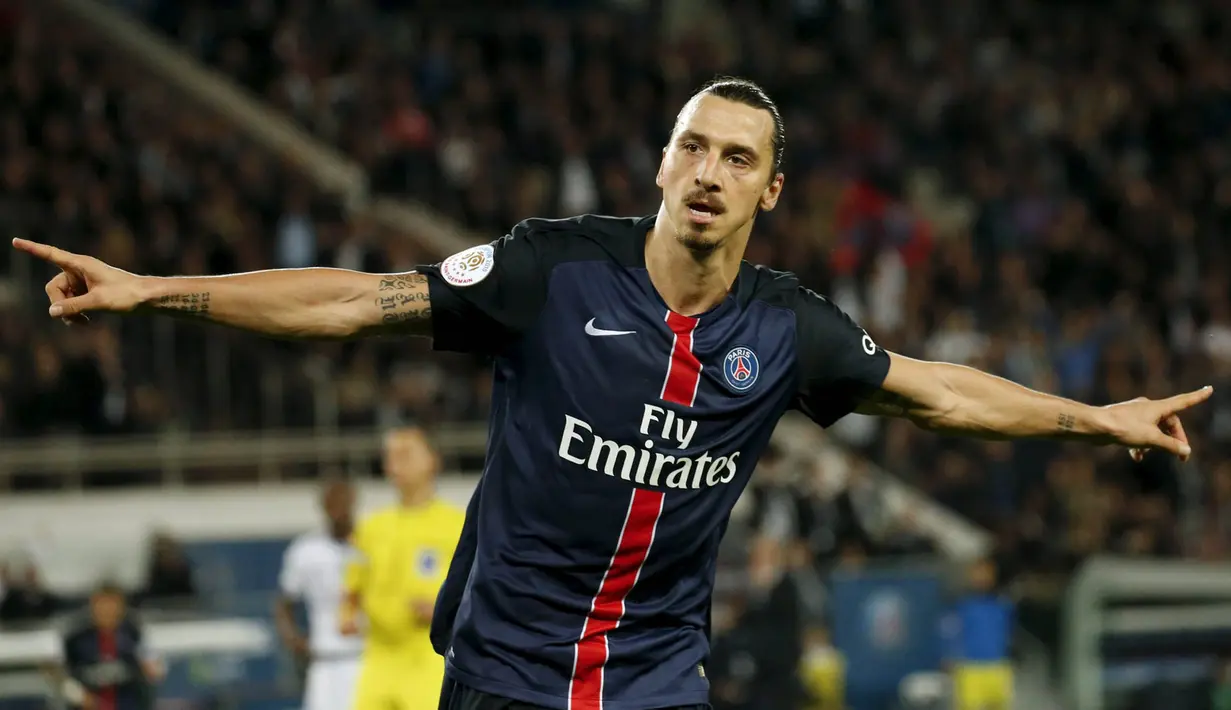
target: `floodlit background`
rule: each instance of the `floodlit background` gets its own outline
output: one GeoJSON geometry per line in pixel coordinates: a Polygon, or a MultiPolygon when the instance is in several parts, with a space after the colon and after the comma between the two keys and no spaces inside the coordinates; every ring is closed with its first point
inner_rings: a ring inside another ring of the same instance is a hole
{"type": "MultiPolygon", "coordinates": [[[[1231,701],[1231,293],[1231,5],[1220,0],[760,0],[418,0],[0,0],[0,221],[4,234],[43,240],[148,274],[198,274],[315,265],[395,272],[501,235],[525,216],[654,212],[656,165],[677,109],[705,79],[735,73],[763,83],[787,119],[786,190],[778,210],[761,218],[747,258],[798,272],[806,283],[834,298],[890,350],[981,367],[1029,386],[1099,404],[1216,385],[1215,397],[1186,423],[1198,455],[1185,467],[1157,455],[1135,466],[1123,452],[1038,443],[992,444],[942,439],[900,423],[849,417],[827,432],[788,420],[736,513],[723,558],[709,676],[719,710],[952,708],[949,679],[981,632],[953,622],[964,605],[991,597],[1009,602],[1018,707],[1030,710],[1223,710],[1231,701]],[[974,582],[993,572],[990,595],[974,582]]],[[[131,592],[171,668],[159,706],[256,710],[298,707],[300,672],[273,635],[269,608],[286,540],[318,525],[314,480],[337,473],[360,480],[365,510],[390,499],[376,470],[380,429],[402,423],[436,424],[448,467],[441,494],[463,506],[481,469],[490,378],[485,362],[433,355],[423,342],[291,346],[170,320],[105,320],[71,330],[45,318],[44,268],[0,249],[0,709],[55,705],[40,669],[55,649],[55,619],[74,610],[94,583],[114,579],[131,592]]]]}

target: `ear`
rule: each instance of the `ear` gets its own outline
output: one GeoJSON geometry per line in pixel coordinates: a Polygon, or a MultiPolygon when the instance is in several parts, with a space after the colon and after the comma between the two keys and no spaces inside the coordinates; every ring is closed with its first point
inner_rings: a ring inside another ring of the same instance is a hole
{"type": "Polygon", "coordinates": [[[759,206],[762,211],[772,211],[775,207],[779,199],[784,183],[784,175],[779,171],[764,189],[759,201],[759,206]]]}
{"type": "Polygon", "coordinates": [[[667,149],[665,146],[662,150],[662,157],[656,177],[656,184],[660,189],[664,187],[664,176],[665,164],[667,153],[667,149]]]}

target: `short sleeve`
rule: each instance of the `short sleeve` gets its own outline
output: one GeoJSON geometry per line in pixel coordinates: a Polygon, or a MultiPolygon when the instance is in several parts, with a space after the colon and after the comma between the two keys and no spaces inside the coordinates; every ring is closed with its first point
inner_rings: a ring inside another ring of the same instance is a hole
{"type": "Polygon", "coordinates": [[[279,588],[283,594],[294,599],[301,599],[306,588],[303,559],[303,548],[297,540],[291,544],[284,553],[279,578],[279,588]]]}
{"type": "Polygon", "coordinates": [[[416,268],[417,272],[428,275],[434,347],[438,350],[497,355],[535,322],[546,298],[547,269],[542,235],[527,222],[522,222],[508,235],[492,243],[466,249],[437,264],[416,268]]]}
{"type": "Polygon", "coordinates": [[[369,552],[368,547],[372,523],[370,518],[361,521],[355,528],[351,535],[350,542],[352,553],[349,557],[344,572],[344,587],[348,592],[355,593],[363,589],[368,567],[369,552]]]}
{"type": "Polygon", "coordinates": [[[880,388],[888,372],[890,362],[888,353],[874,343],[872,338],[844,312],[830,301],[810,290],[801,288],[795,303],[799,379],[796,407],[823,427],[827,427],[854,410],[863,398],[880,388]]]}

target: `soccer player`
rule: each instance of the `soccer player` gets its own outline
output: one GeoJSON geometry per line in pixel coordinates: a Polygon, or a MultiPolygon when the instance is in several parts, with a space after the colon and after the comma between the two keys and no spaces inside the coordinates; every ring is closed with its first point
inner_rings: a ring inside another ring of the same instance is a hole
{"type": "Polygon", "coordinates": [[[802,286],[796,277],[742,261],[757,214],[774,208],[782,191],[783,124],[776,106],[754,82],[726,78],[703,87],[680,111],[656,176],[664,198],[657,214],[641,218],[583,217],[521,222],[507,236],[406,274],[367,274],[331,269],[282,270],[203,278],[150,278],[121,271],[92,258],[21,240],[15,246],[62,269],[47,285],[51,315],[75,322],[92,311],[171,313],[286,338],[353,338],[368,335],[419,335],[433,338],[435,349],[485,354],[495,361],[490,440],[474,525],[473,564],[454,571],[466,579],[449,638],[443,708],[465,710],[538,707],[577,710],[705,707],[708,615],[718,546],[732,509],[782,413],[795,408],[825,427],[852,411],[906,418],[929,430],[990,438],[1044,437],[1129,447],[1135,459],[1153,447],[1186,459],[1192,451],[1176,414],[1210,397],[1209,388],[1156,401],[1141,399],[1100,408],[1040,393],[967,367],[922,361],[887,352],[834,304],[802,286]]]}
{"type": "Polygon", "coordinates": [[[440,460],[422,431],[411,427],[388,432],[385,440],[383,465],[386,475],[399,493],[399,503],[362,520],[352,539],[359,555],[347,572],[347,593],[341,612],[342,632],[357,635],[365,621],[366,646],[353,710],[416,710],[435,706],[445,672],[441,657],[434,651],[429,636],[434,604],[461,531],[464,513],[436,497],[435,482],[440,460]]]}
{"type": "Polygon", "coordinates": [[[154,685],[165,675],[162,665],[149,654],[144,646],[142,628],[128,613],[124,592],[116,586],[103,583],[90,596],[88,613],[80,622],[71,626],[64,635],[63,645],[65,678],[62,685],[62,697],[70,706],[84,710],[148,710],[154,706],[154,685]]]}
{"type": "Polygon", "coordinates": [[[333,481],[322,488],[320,504],[328,524],[327,529],[304,534],[295,539],[285,552],[279,579],[280,593],[274,608],[276,625],[283,643],[295,656],[297,661],[308,664],[303,710],[348,710],[351,706],[359,674],[362,640],[355,637],[343,637],[339,631],[338,609],[344,599],[344,577],[354,552],[349,543],[354,521],[355,491],[346,481],[333,481]],[[302,601],[308,609],[309,637],[304,639],[293,614],[295,601],[302,601]]]}

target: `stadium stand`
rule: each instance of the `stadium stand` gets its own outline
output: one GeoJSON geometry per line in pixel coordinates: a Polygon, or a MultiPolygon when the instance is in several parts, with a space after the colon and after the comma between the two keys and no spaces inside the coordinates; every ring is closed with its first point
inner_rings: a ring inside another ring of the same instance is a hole
{"type": "MultiPolygon", "coordinates": [[[[861,456],[839,465],[768,462],[729,541],[737,577],[778,554],[803,602],[833,593],[831,573],[865,568],[877,559],[935,549],[861,472],[879,465],[996,535],[996,563],[1027,628],[1058,650],[1062,595],[1073,572],[1093,554],[1225,561],[1231,551],[1231,224],[1231,13],[1214,0],[1173,3],[946,3],[942,14],[913,2],[809,3],[697,0],[678,12],[640,2],[499,4],[460,15],[445,3],[282,1],[266,3],[146,0],[122,3],[188,51],[363,164],[378,191],[413,198],[493,238],[526,216],[654,210],[653,172],[677,105],[714,73],[745,74],[765,83],[787,116],[787,187],[781,207],[763,219],[748,258],[792,270],[835,299],[895,351],[978,366],[1027,385],[1098,403],[1213,384],[1218,398],[1187,425],[1201,456],[1183,468],[1160,456],[1134,466],[1123,453],[1052,445],[960,442],[850,416],[831,435],[861,456]]],[[[130,70],[87,33],[14,14],[4,26],[0,225],[144,271],[200,273],[314,263],[396,270],[433,255],[403,238],[353,219],[258,147],[236,141],[223,120],[183,107],[163,84],[130,70]]],[[[199,329],[134,321],[107,322],[86,340],[54,329],[26,298],[38,278],[4,253],[0,265],[10,276],[0,328],[0,429],[6,437],[147,432],[170,426],[214,430],[481,420],[487,377],[473,362],[426,360],[414,344],[289,348],[199,329]]],[[[716,655],[738,656],[741,629],[771,635],[800,624],[779,606],[741,615],[738,584],[718,614],[716,655]]],[[[806,623],[820,640],[826,611],[803,604],[806,623]]],[[[734,663],[728,707],[744,707],[734,663]]]]}

